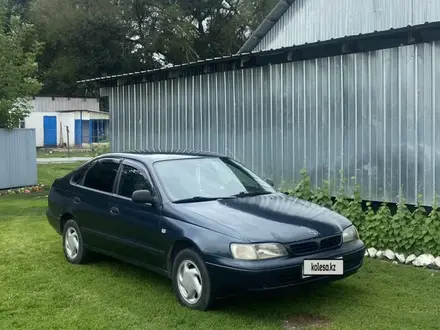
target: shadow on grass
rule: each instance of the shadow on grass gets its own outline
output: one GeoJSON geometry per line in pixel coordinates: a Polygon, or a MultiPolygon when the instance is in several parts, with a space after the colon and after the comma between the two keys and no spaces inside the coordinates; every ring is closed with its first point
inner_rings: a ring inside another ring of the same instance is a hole
{"type": "Polygon", "coordinates": [[[306,310],[309,310],[308,306],[313,306],[318,312],[322,305],[337,304],[343,301],[350,301],[359,295],[363,294],[363,290],[342,280],[332,283],[316,284],[312,284],[294,287],[281,290],[276,290],[263,292],[247,293],[228,298],[221,300],[221,307],[226,308],[229,312],[240,313],[249,313],[249,307],[252,309],[257,309],[259,314],[263,310],[269,310],[273,309],[280,310],[292,310],[292,306],[296,310],[302,310],[301,306],[306,307],[306,310]]]}
{"type": "MultiPolygon", "coordinates": [[[[261,318],[271,322],[281,322],[288,316],[294,314],[315,312],[319,315],[322,308],[331,305],[346,304],[355,301],[358,296],[364,294],[363,290],[351,283],[344,280],[323,284],[313,284],[305,286],[300,286],[287,289],[263,292],[242,293],[217,300],[212,310],[205,315],[251,320],[261,318]]],[[[156,273],[137,266],[132,265],[107,256],[98,255],[90,266],[112,273],[112,276],[123,278],[126,284],[139,287],[147,286],[159,295],[158,300],[165,301],[166,308],[170,307],[170,303],[179,311],[183,313],[198,313],[179,305],[172,290],[172,282],[167,278],[156,273]]],[[[134,313],[139,312],[139,305],[135,304],[130,307],[134,313]]],[[[155,299],[150,295],[147,299],[155,299]]]]}
{"type": "Polygon", "coordinates": [[[87,265],[87,266],[105,271],[111,273],[111,276],[116,277],[124,278],[134,282],[140,281],[142,282],[146,281],[153,286],[161,289],[165,289],[169,288],[171,291],[171,280],[166,277],[142,267],[121,261],[118,259],[105,255],[93,253],[91,260],[87,265]]]}

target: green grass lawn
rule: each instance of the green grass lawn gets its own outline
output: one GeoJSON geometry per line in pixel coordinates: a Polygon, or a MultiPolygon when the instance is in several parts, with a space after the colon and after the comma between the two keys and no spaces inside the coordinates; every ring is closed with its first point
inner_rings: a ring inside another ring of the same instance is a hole
{"type": "Polygon", "coordinates": [[[52,184],[55,178],[59,178],[73,170],[79,167],[83,162],[77,162],[70,164],[38,164],[37,167],[38,182],[43,184],[49,188],[52,184]]]}
{"type": "MultiPolygon", "coordinates": [[[[88,265],[74,266],[67,263],[62,252],[61,239],[49,225],[44,215],[47,203],[47,192],[38,194],[0,197],[0,329],[210,329],[283,329],[285,320],[300,315],[325,316],[331,324],[323,329],[347,330],[372,329],[439,329],[438,311],[440,304],[440,273],[408,266],[396,265],[387,262],[367,259],[364,266],[358,274],[345,280],[321,287],[296,292],[290,291],[275,295],[259,295],[229,299],[223,302],[220,308],[207,312],[198,312],[183,308],[177,302],[171,290],[171,281],[153,273],[107,258],[102,258],[88,265]]],[[[39,172],[44,174],[44,181],[49,182],[56,176],[67,172],[72,165],[43,165],[49,168],[39,167],[39,172]]]]}
{"type": "MultiPolygon", "coordinates": [[[[69,157],[69,155],[67,151],[54,151],[50,153],[48,150],[37,150],[37,158],[64,158],[69,157]]],[[[94,156],[94,152],[90,150],[84,151],[72,150],[70,153],[70,157],[92,157],[94,156]]]]}

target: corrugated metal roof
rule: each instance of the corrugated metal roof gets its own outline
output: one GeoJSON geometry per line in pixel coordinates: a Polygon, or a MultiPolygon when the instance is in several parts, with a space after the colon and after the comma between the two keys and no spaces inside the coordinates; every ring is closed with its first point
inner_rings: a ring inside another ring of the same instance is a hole
{"type": "Polygon", "coordinates": [[[32,108],[32,112],[57,112],[83,110],[94,110],[99,111],[99,100],[96,98],[74,98],[62,97],[40,96],[36,96],[34,99],[30,100],[30,105],[32,108]]]}
{"type": "Polygon", "coordinates": [[[369,33],[376,30],[383,31],[392,28],[400,28],[410,25],[414,26],[422,23],[440,21],[440,0],[366,0],[359,1],[347,0],[296,0],[285,12],[272,27],[269,31],[265,30],[265,34],[257,44],[253,42],[243,47],[241,51],[255,51],[266,50],[313,42],[363,33],[369,33]]]}
{"type": "Polygon", "coordinates": [[[63,113],[80,112],[84,112],[97,113],[108,114],[108,112],[97,110],[80,109],[76,109],[72,110],[61,110],[56,112],[60,112],[63,113]]]}
{"type": "MultiPolygon", "coordinates": [[[[206,65],[211,64],[229,64],[234,61],[241,60],[257,59],[268,57],[275,57],[279,55],[291,54],[291,61],[310,59],[314,58],[360,52],[366,50],[338,50],[336,55],[334,49],[331,54],[325,51],[333,47],[337,47],[345,45],[350,42],[369,41],[368,50],[395,47],[402,44],[413,44],[425,41],[416,40],[412,41],[411,40],[399,41],[398,45],[393,44],[393,40],[398,38],[398,34],[409,33],[425,30],[440,29],[440,22],[428,23],[396,29],[391,29],[384,31],[376,31],[369,33],[352,36],[347,36],[340,38],[332,39],[325,41],[320,41],[276,49],[242,53],[225,56],[199,60],[198,61],[156,69],[147,70],[136,72],[86,79],[77,81],[77,83],[97,82],[101,82],[113,80],[121,78],[132,78],[149,75],[160,72],[168,72],[186,69],[202,68],[206,65]],[[313,57],[303,55],[306,51],[313,50],[320,56],[313,55],[313,57]],[[297,59],[295,54],[301,54],[297,59]]],[[[436,40],[440,40],[440,33],[429,33],[426,38],[430,41],[436,40]]]]}
{"type": "Polygon", "coordinates": [[[250,37],[240,49],[238,52],[239,53],[249,52],[255,48],[261,40],[272,28],[296,0],[280,0],[270,13],[267,16],[263,21],[252,34],[250,37]]]}

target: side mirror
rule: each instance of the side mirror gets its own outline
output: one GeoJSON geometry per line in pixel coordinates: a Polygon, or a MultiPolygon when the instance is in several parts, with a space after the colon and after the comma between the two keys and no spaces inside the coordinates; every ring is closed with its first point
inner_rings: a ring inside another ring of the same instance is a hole
{"type": "Polygon", "coordinates": [[[149,190],[136,190],[138,191],[134,191],[131,198],[133,202],[143,204],[149,203],[150,204],[155,204],[155,200],[149,190]]]}
{"type": "Polygon", "coordinates": [[[270,186],[274,187],[274,181],[272,179],[268,178],[265,180],[270,186]]]}

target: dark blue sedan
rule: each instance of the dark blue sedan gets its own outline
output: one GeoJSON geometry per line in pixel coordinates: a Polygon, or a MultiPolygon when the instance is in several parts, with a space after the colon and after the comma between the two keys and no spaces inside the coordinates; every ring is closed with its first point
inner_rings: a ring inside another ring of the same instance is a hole
{"type": "Polygon", "coordinates": [[[92,252],[105,254],[133,264],[148,268],[172,279],[173,287],[180,304],[194,309],[207,310],[216,298],[242,291],[275,289],[313,282],[342,279],[356,272],[363,264],[365,246],[359,238],[357,230],[348,219],[330,210],[278,192],[271,185],[231,158],[207,153],[185,152],[135,152],[131,153],[113,153],[97,157],[62,178],[56,179],[49,193],[47,216],[49,222],[62,237],[65,258],[72,264],[86,263],[92,252]]]}

